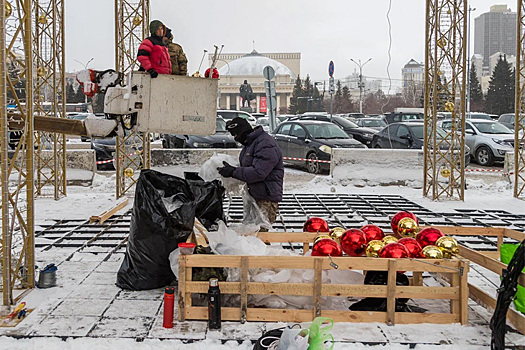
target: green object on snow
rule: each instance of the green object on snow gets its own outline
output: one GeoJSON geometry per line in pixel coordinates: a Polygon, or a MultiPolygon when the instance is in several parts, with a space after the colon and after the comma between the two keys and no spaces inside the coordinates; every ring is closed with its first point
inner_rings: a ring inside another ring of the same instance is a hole
{"type": "Polygon", "coordinates": [[[333,326],[334,322],[331,318],[317,317],[312,323],[309,329],[309,338],[308,342],[309,344],[308,350],[332,350],[334,347],[334,338],[331,333],[333,326]],[[328,344],[324,344],[328,342],[328,344]]]}
{"type": "MultiPolygon", "coordinates": [[[[520,244],[502,244],[500,247],[500,258],[501,262],[508,265],[512,258],[519,245],[520,244]]],[[[517,292],[515,298],[514,303],[517,310],[525,314],[525,288],[518,284],[517,288],[517,292]]],[[[525,272],[525,268],[524,268],[522,272],[525,272]]]]}

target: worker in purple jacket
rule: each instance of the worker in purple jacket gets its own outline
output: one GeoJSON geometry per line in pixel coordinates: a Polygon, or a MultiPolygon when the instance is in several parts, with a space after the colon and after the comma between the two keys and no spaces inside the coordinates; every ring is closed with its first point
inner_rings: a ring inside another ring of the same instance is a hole
{"type": "Polygon", "coordinates": [[[247,183],[248,189],[251,196],[255,199],[258,206],[271,224],[275,223],[278,207],[278,203],[282,201],[283,191],[284,168],[281,150],[273,138],[259,126],[253,129],[246,119],[237,117],[226,123],[226,129],[234,136],[235,140],[244,146],[239,156],[240,166],[234,167],[226,162],[223,162],[224,167],[218,168],[219,173],[224,177],[232,177],[247,183]]]}

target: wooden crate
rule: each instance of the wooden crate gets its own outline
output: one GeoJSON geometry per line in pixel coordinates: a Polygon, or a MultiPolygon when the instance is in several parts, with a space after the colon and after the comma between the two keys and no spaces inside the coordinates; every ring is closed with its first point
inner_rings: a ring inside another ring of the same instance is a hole
{"type": "MultiPolygon", "coordinates": [[[[422,259],[384,259],[361,257],[339,257],[335,258],[295,256],[276,257],[258,256],[233,256],[181,255],[179,262],[178,300],[179,320],[207,320],[207,307],[192,305],[192,294],[207,293],[209,282],[192,281],[192,267],[216,267],[239,268],[241,272],[241,280],[237,282],[219,282],[221,293],[240,295],[240,307],[222,307],[222,320],[229,321],[302,322],[312,321],[317,316],[330,317],[336,322],[384,322],[390,324],[436,323],[457,323],[466,324],[468,320],[468,285],[467,281],[468,263],[462,259],[444,260],[422,259]],[[388,285],[366,285],[322,284],[322,270],[333,270],[331,262],[335,263],[340,270],[388,271],[388,285]],[[248,281],[248,271],[252,268],[283,269],[314,269],[314,283],[261,283],[248,281]],[[328,310],[321,307],[321,297],[376,297],[387,298],[387,312],[381,312],[328,310]],[[313,310],[258,308],[248,307],[247,300],[249,295],[283,295],[312,296],[314,301],[313,310]],[[427,312],[423,313],[413,313],[395,312],[395,298],[432,299],[450,300],[450,312],[446,313],[427,312]],[[435,287],[422,286],[422,281],[420,277],[423,272],[439,273],[450,277],[450,285],[435,287]],[[396,271],[414,271],[415,277],[410,286],[396,286],[396,271]]],[[[266,242],[296,243],[302,242],[306,251],[316,235],[311,233],[260,233],[259,238],[266,242]]]]}

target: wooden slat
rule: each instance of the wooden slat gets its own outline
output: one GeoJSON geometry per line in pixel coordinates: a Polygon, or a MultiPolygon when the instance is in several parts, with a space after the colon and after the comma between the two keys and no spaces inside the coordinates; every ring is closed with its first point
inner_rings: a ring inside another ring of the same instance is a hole
{"type": "MultiPolygon", "coordinates": [[[[502,236],[504,233],[504,228],[484,227],[478,227],[456,226],[430,226],[440,230],[446,235],[469,236],[502,236]]],[[[426,227],[421,227],[422,229],[426,227]]]]}
{"type": "MultiPolygon", "coordinates": [[[[247,317],[247,321],[276,322],[311,322],[313,318],[311,310],[275,309],[259,308],[248,308],[247,317]]],[[[362,323],[381,322],[386,322],[386,312],[349,311],[323,310],[320,316],[332,318],[336,322],[358,322],[362,323]]],[[[395,313],[395,322],[398,324],[419,324],[424,323],[447,324],[460,322],[458,316],[444,313],[395,313]]],[[[207,307],[192,307],[186,310],[186,318],[196,320],[207,320],[207,307]]],[[[221,308],[222,321],[234,321],[239,320],[240,308],[221,308]]]]}
{"type": "Polygon", "coordinates": [[[247,294],[248,272],[248,258],[244,255],[241,259],[241,265],[242,263],[241,272],[240,293],[241,301],[240,299],[241,313],[241,323],[244,323],[246,321],[247,311],[247,294]]]}
{"type": "MultiPolygon", "coordinates": [[[[496,309],[496,299],[472,284],[468,284],[468,289],[471,297],[475,300],[480,302],[486,306],[492,309],[496,309]]],[[[520,333],[525,335],[525,317],[519,312],[513,309],[509,308],[507,314],[507,318],[512,324],[520,333]]]]}
{"type": "Polygon", "coordinates": [[[126,198],[126,199],[119,203],[115,206],[99,215],[90,217],[90,224],[97,222],[100,224],[104,223],[104,222],[112,216],[118,211],[125,207],[128,203],[130,198],[126,198]]]}
{"type": "Polygon", "coordinates": [[[389,259],[388,264],[387,292],[387,322],[390,326],[395,324],[395,316],[396,300],[395,296],[397,279],[397,261],[394,259],[389,259]]]}
{"type": "Polygon", "coordinates": [[[421,286],[423,285],[423,281],[422,272],[416,271],[417,272],[413,272],[412,284],[415,286],[421,286]]]}
{"type": "MultiPolygon", "coordinates": [[[[507,265],[499,261],[492,259],[484,254],[471,249],[466,247],[460,246],[460,250],[459,254],[463,257],[492,271],[501,276],[502,274],[502,270],[507,268],[507,265]]],[[[525,287],[525,273],[522,272],[518,278],[518,282],[520,285],[525,287]]]]}
{"type": "Polygon", "coordinates": [[[314,306],[314,313],[315,317],[319,317],[321,314],[321,308],[322,310],[321,304],[322,282],[322,258],[315,258],[314,263],[314,282],[313,286],[314,306]]]}
{"type": "MultiPolygon", "coordinates": [[[[460,282],[459,288],[460,292],[460,297],[458,302],[460,303],[460,321],[462,325],[468,325],[468,295],[469,297],[468,278],[469,266],[466,262],[461,262],[462,272],[459,274],[460,282]]],[[[458,274],[453,274],[456,275],[458,274]]]]}
{"type": "Polygon", "coordinates": [[[504,236],[510,238],[511,238],[519,242],[523,241],[525,238],[525,233],[510,229],[505,228],[504,231],[504,236]]]}

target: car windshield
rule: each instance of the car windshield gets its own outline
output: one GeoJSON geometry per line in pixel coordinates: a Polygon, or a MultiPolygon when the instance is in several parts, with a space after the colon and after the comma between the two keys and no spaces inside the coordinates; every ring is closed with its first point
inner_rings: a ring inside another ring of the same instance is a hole
{"type": "Polygon", "coordinates": [[[216,132],[226,132],[226,122],[222,119],[216,119],[216,132]]]}
{"type": "Polygon", "coordinates": [[[502,124],[495,122],[490,123],[488,122],[472,122],[472,123],[479,131],[479,132],[487,134],[513,134],[514,132],[502,124]]]}
{"type": "MultiPolygon", "coordinates": [[[[334,121],[335,121],[344,128],[357,128],[358,126],[358,125],[351,121],[347,119],[342,117],[335,116],[333,117],[334,121]]],[[[328,117],[329,119],[329,116],[328,117]]]]}
{"type": "Polygon", "coordinates": [[[333,124],[307,124],[305,126],[311,136],[315,139],[348,139],[349,137],[344,131],[337,126],[333,124]]]}
{"type": "MultiPolygon", "coordinates": [[[[417,139],[423,140],[424,138],[424,125],[411,125],[410,128],[417,139]]],[[[444,139],[446,136],[446,131],[440,128],[437,128],[436,131],[438,139],[444,139]]]]}
{"type": "Polygon", "coordinates": [[[385,127],[387,124],[384,120],[380,119],[370,119],[368,120],[361,120],[359,124],[360,126],[369,127],[385,127]]]}
{"type": "Polygon", "coordinates": [[[469,116],[472,119],[479,119],[492,120],[492,119],[489,114],[483,113],[470,113],[469,116]]]}

